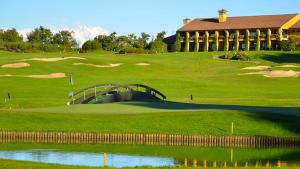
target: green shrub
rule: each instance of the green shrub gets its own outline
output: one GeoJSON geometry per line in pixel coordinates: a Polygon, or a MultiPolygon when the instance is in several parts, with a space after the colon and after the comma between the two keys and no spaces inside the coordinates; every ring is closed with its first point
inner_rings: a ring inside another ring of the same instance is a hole
{"type": "Polygon", "coordinates": [[[290,51],[295,49],[295,46],[293,45],[294,44],[287,41],[282,41],[281,40],[280,45],[281,50],[286,51],[290,51]]]}
{"type": "Polygon", "coordinates": [[[237,60],[246,61],[250,60],[250,58],[246,53],[242,52],[227,52],[226,54],[220,57],[220,58],[224,59],[233,60],[237,60]]]}
{"type": "Polygon", "coordinates": [[[128,54],[133,53],[144,54],[142,53],[146,54],[153,53],[149,50],[141,48],[137,48],[129,46],[127,46],[123,48],[119,51],[119,54],[128,54]]]}
{"type": "Polygon", "coordinates": [[[167,51],[167,43],[166,45],[163,41],[159,40],[155,40],[157,41],[153,41],[150,46],[150,48],[153,52],[158,53],[166,53],[167,51]]]}
{"type": "Polygon", "coordinates": [[[96,40],[90,40],[86,41],[82,46],[82,50],[84,51],[97,50],[98,50],[102,48],[102,46],[100,42],[96,40]]]}
{"type": "Polygon", "coordinates": [[[29,53],[42,51],[47,52],[65,52],[74,51],[74,49],[65,47],[59,45],[47,44],[32,43],[26,42],[7,42],[3,44],[3,50],[5,50],[13,52],[22,52],[29,53]]]}

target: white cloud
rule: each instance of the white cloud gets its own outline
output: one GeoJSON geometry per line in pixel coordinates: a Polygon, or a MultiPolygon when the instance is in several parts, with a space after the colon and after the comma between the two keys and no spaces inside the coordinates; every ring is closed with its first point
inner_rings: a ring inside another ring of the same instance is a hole
{"type": "MultiPolygon", "coordinates": [[[[69,27],[55,28],[50,28],[52,32],[52,33],[56,33],[62,30],[66,30],[73,31],[73,35],[80,47],[85,41],[92,39],[97,36],[100,35],[108,35],[109,33],[108,31],[101,27],[97,26],[92,26],[80,25],[73,28],[69,27]]],[[[31,32],[34,29],[32,28],[26,28],[22,29],[17,29],[18,32],[23,36],[24,40],[27,40],[27,34],[31,32]]]]}

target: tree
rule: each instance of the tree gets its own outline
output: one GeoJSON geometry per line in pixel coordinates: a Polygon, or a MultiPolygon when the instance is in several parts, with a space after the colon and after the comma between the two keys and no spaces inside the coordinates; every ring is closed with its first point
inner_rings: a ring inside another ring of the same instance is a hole
{"type": "Polygon", "coordinates": [[[134,45],[134,47],[139,48],[147,49],[146,48],[148,47],[148,43],[150,36],[150,35],[143,32],[142,32],[140,37],[139,37],[134,45]]]}
{"type": "Polygon", "coordinates": [[[156,37],[156,40],[161,41],[163,41],[164,37],[165,37],[166,33],[165,31],[161,31],[163,32],[159,32],[156,37]]]}
{"type": "MultiPolygon", "coordinates": [[[[0,44],[2,44],[3,40],[3,34],[4,32],[1,28],[0,31],[0,44]]],[[[1,46],[0,45],[0,47],[1,47],[1,46]]]]}
{"type": "Polygon", "coordinates": [[[133,33],[131,34],[129,34],[126,38],[122,36],[120,37],[118,37],[118,41],[120,41],[123,39],[124,40],[128,43],[128,45],[132,47],[133,45],[134,47],[137,42],[137,36],[133,33]],[[121,40],[120,39],[121,37],[121,40]]]}
{"type": "Polygon", "coordinates": [[[19,34],[16,30],[15,28],[11,28],[13,29],[9,29],[5,31],[1,30],[0,33],[0,38],[5,42],[19,42],[23,41],[23,37],[20,35],[19,34]]]}
{"type": "Polygon", "coordinates": [[[131,34],[129,38],[129,34],[128,36],[118,36],[116,39],[114,46],[114,51],[119,51],[124,47],[128,46],[132,47],[135,42],[135,38],[136,39],[134,34],[131,34]]]}
{"type": "Polygon", "coordinates": [[[156,53],[163,53],[167,52],[167,43],[166,45],[163,41],[159,40],[156,40],[152,42],[150,46],[151,50],[155,52],[156,53]]]}
{"type": "Polygon", "coordinates": [[[167,52],[167,44],[163,42],[164,37],[166,33],[166,32],[163,31],[163,32],[158,33],[155,40],[152,43],[151,41],[150,48],[150,49],[156,53],[163,53],[167,52]]]}
{"type": "Polygon", "coordinates": [[[82,48],[84,51],[95,50],[101,49],[101,43],[100,45],[99,41],[95,40],[89,40],[85,42],[82,46],[82,48]]]}
{"type": "Polygon", "coordinates": [[[53,36],[53,40],[52,43],[55,44],[61,45],[67,47],[75,47],[77,45],[76,40],[73,38],[72,33],[74,33],[67,30],[64,30],[57,33],[53,36]]]}
{"type": "Polygon", "coordinates": [[[293,49],[294,48],[300,47],[300,36],[298,35],[290,35],[288,40],[289,44],[290,42],[293,49]]]}
{"type": "Polygon", "coordinates": [[[50,44],[52,41],[53,35],[50,29],[45,28],[42,26],[38,27],[40,28],[36,28],[30,33],[29,33],[27,37],[29,42],[33,43],[37,43],[50,44]]]}
{"type": "Polygon", "coordinates": [[[290,43],[287,41],[280,41],[280,46],[281,50],[286,51],[290,51],[294,49],[294,46],[290,43]]]}
{"type": "Polygon", "coordinates": [[[180,52],[181,50],[181,44],[180,40],[181,36],[180,38],[180,32],[177,32],[176,35],[176,39],[174,43],[173,51],[176,52],[180,52]]]}
{"type": "Polygon", "coordinates": [[[98,35],[94,40],[100,41],[98,42],[102,44],[102,48],[105,50],[110,51],[116,50],[115,49],[117,45],[116,44],[117,35],[116,37],[117,33],[115,32],[111,33],[111,34],[107,36],[108,35],[98,35]]]}

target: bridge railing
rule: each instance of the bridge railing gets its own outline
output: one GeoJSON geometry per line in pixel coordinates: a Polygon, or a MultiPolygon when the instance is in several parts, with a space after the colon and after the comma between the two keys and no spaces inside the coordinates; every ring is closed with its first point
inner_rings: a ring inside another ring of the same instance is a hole
{"type": "Polygon", "coordinates": [[[122,88],[134,90],[135,89],[132,89],[133,86],[138,88],[140,87],[145,89],[145,91],[150,91],[151,93],[151,95],[159,95],[164,101],[166,98],[166,96],[157,90],[148,86],[141,84],[128,84],[124,85],[108,84],[97,84],[83,89],[75,93],[68,97],[71,99],[69,103],[72,104],[77,104],[82,103],[86,100],[88,99],[95,98],[100,95],[104,95],[110,93],[110,92],[122,89],[122,88]],[[99,91],[99,87],[109,87],[107,90],[107,88],[100,90],[99,91]]]}

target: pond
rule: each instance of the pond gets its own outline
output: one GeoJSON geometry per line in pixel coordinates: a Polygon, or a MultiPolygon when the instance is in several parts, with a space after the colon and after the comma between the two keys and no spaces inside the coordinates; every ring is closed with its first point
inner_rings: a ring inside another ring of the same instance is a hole
{"type": "Polygon", "coordinates": [[[300,162],[300,149],[293,148],[287,149],[247,149],[215,148],[172,146],[159,146],[149,145],[145,146],[141,145],[102,145],[58,144],[53,144],[49,145],[45,144],[18,144],[7,143],[3,144],[0,144],[0,159],[21,160],[26,161],[47,163],[68,165],[91,166],[95,166],[102,167],[104,163],[104,152],[106,152],[107,162],[107,166],[119,168],[124,167],[149,166],[157,167],[162,166],[171,166],[188,164],[187,165],[191,167],[196,159],[198,165],[202,165],[203,161],[207,161],[207,166],[212,166],[214,162],[219,167],[223,166],[225,163],[229,166],[233,166],[235,164],[239,166],[253,166],[257,165],[262,166],[277,166],[279,161],[281,166],[299,166],[300,162]]]}
{"type": "MultiPolygon", "coordinates": [[[[20,150],[16,151],[14,150],[0,151],[0,159],[20,160],[24,161],[39,162],[53,164],[73,165],[84,166],[99,167],[104,165],[104,158],[103,153],[77,152],[66,152],[61,150],[39,149],[35,149],[31,150],[20,150]]],[[[107,153],[107,166],[119,168],[124,167],[147,166],[152,166],[156,167],[163,166],[172,166],[175,164],[175,160],[172,158],[155,157],[147,156],[143,156],[120,154],[115,154],[107,153]]]]}

